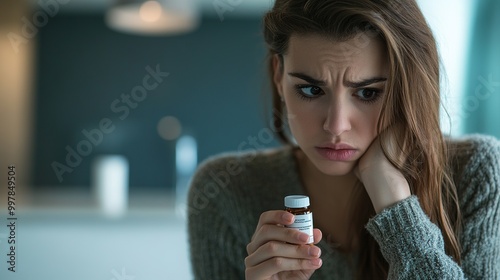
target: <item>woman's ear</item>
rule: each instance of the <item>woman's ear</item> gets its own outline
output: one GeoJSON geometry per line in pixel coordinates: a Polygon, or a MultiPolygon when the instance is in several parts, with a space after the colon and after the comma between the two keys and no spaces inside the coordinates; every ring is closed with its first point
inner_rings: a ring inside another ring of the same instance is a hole
{"type": "Polygon", "coordinates": [[[283,75],[283,66],[284,68],[283,61],[283,57],[278,54],[274,54],[272,58],[273,72],[273,81],[276,87],[277,91],[280,96],[282,100],[284,100],[283,91],[283,81],[282,83],[283,75]]]}

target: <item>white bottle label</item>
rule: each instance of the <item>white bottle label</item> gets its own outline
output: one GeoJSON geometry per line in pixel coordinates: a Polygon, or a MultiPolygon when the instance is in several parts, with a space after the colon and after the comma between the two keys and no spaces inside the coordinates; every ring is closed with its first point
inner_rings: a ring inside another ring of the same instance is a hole
{"type": "Polygon", "coordinates": [[[313,229],[313,222],[312,213],[306,213],[308,214],[296,215],[295,214],[295,219],[293,224],[286,226],[289,228],[293,228],[298,230],[309,235],[309,239],[307,243],[312,243],[314,242],[313,229]]]}

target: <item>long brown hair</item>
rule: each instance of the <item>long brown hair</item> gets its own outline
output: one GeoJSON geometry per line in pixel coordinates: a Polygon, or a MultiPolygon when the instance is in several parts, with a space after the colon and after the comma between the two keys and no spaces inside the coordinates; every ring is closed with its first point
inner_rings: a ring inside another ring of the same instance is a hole
{"type": "MultiPolygon", "coordinates": [[[[332,38],[340,43],[357,39],[360,45],[367,36],[376,37],[384,43],[389,61],[390,69],[383,101],[385,105],[378,122],[378,130],[383,151],[393,165],[400,169],[409,183],[412,193],[418,197],[421,206],[432,222],[440,228],[444,238],[446,253],[460,264],[460,246],[459,242],[460,222],[460,213],[456,191],[449,166],[448,149],[439,125],[440,92],[439,88],[440,78],[439,59],[435,40],[430,29],[415,0],[276,0],[274,6],[264,17],[264,35],[268,48],[268,65],[271,84],[275,131],[282,142],[288,144],[293,143],[287,134],[282,116],[284,107],[273,80],[274,72],[272,58],[276,55],[281,58],[287,51],[290,35],[316,34],[332,38]],[[390,154],[384,145],[389,134],[381,133],[383,128],[395,125],[399,128],[397,138],[400,155],[390,154]],[[407,159],[403,163],[399,159],[401,154],[407,159]]],[[[361,253],[357,269],[359,279],[386,279],[388,274],[388,264],[382,256],[378,245],[365,229],[364,225],[375,212],[365,192],[359,196],[353,208],[357,208],[359,214],[354,222],[352,235],[360,241],[361,253]]]]}

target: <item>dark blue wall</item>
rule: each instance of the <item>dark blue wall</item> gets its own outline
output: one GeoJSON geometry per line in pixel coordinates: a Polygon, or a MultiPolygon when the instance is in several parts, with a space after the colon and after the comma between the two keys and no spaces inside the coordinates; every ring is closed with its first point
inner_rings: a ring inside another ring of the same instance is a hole
{"type": "Polygon", "coordinates": [[[197,137],[199,148],[199,161],[219,152],[234,150],[250,136],[256,136],[266,126],[263,107],[267,91],[265,57],[265,49],[261,33],[261,18],[237,20],[204,19],[199,29],[193,33],[171,37],[145,37],[121,34],[106,28],[102,15],[66,15],[53,18],[38,34],[36,82],[36,116],[34,186],[90,186],[90,164],[93,158],[102,154],[124,154],[130,162],[130,184],[132,188],[143,187],[172,187],[175,179],[174,165],[174,143],[161,139],[157,132],[158,121],[165,116],[175,116],[180,120],[184,128],[197,137]],[[147,66],[156,67],[171,74],[121,121],[124,112],[114,113],[110,105],[123,94],[129,94],[135,86],[141,85],[147,66]],[[114,131],[103,135],[103,139],[74,169],[66,163],[67,146],[76,150],[78,144],[87,138],[81,132],[99,128],[99,122],[104,118],[108,118],[114,127],[114,131]],[[62,175],[62,183],[58,179],[53,168],[54,161],[74,170],[62,175]]]}

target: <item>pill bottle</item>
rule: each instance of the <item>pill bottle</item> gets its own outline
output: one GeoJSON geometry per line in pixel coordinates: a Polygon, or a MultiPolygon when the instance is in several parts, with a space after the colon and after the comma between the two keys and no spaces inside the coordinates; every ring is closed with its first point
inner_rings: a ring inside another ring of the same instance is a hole
{"type": "Polygon", "coordinates": [[[309,235],[309,239],[307,243],[311,244],[314,243],[313,226],[313,220],[312,213],[310,209],[310,204],[309,197],[304,195],[289,195],[284,198],[285,209],[286,211],[295,215],[295,219],[293,224],[286,226],[287,227],[296,229],[309,235]]]}

